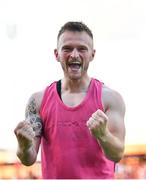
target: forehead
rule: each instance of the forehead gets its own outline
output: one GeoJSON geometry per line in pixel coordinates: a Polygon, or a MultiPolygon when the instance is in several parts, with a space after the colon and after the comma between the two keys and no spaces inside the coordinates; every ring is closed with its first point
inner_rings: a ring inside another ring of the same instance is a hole
{"type": "Polygon", "coordinates": [[[82,32],[74,31],[76,32],[72,31],[65,31],[64,34],[63,32],[59,38],[58,42],[58,46],[67,45],[76,45],[74,44],[80,45],[93,46],[93,41],[91,37],[85,32],[84,31],[82,32]]]}

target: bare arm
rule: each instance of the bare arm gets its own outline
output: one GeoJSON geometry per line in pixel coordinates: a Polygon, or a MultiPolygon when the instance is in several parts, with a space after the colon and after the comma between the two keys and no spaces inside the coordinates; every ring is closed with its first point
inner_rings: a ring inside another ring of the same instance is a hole
{"type": "Polygon", "coordinates": [[[39,115],[39,106],[40,102],[38,102],[38,97],[35,93],[29,100],[27,106],[26,105],[25,117],[25,121],[20,122],[14,131],[16,135],[18,142],[18,144],[17,155],[23,164],[28,166],[33,164],[36,161],[39,148],[42,130],[42,122],[39,115]]]}
{"type": "Polygon", "coordinates": [[[118,93],[107,88],[108,89],[105,88],[103,92],[103,102],[105,110],[105,112],[100,111],[102,110],[97,110],[92,116],[89,120],[88,124],[89,128],[94,136],[97,138],[101,145],[103,149],[106,156],[110,159],[116,162],[118,162],[122,157],[124,152],[125,132],[124,118],[125,114],[125,105],[123,100],[119,93],[118,93]],[[93,122],[94,119],[94,124],[93,122]]]}
{"type": "Polygon", "coordinates": [[[108,127],[108,131],[109,130],[106,136],[100,139],[100,142],[104,150],[104,151],[108,158],[117,162],[118,161],[122,158],[124,153],[125,139],[125,126],[124,122],[125,110],[125,105],[123,100],[121,96],[116,92],[112,92],[108,95],[110,96],[108,100],[108,101],[105,100],[105,105],[107,108],[105,111],[106,116],[107,114],[108,120],[108,124],[107,122],[108,127]],[[107,105],[106,103],[107,102],[107,105]]]}

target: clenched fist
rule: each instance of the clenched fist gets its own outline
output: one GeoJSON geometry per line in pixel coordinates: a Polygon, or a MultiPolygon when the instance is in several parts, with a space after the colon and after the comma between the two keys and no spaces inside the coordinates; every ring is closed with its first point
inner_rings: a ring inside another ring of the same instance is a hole
{"type": "Polygon", "coordinates": [[[92,134],[97,138],[104,137],[108,131],[107,124],[108,118],[104,112],[99,109],[94,113],[92,115],[87,122],[87,125],[92,134]]]}
{"type": "Polygon", "coordinates": [[[35,133],[33,129],[31,124],[27,121],[24,121],[20,122],[17,126],[14,131],[18,141],[19,145],[20,148],[26,150],[24,149],[28,149],[32,144],[35,136],[35,133]]]}

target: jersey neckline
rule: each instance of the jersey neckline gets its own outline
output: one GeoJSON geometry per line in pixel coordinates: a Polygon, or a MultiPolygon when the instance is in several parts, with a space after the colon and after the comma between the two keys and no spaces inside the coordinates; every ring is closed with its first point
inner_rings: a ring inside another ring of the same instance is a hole
{"type": "Polygon", "coordinates": [[[85,104],[89,97],[90,97],[90,93],[93,85],[93,78],[91,78],[87,92],[84,98],[83,99],[78,105],[74,106],[69,106],[65,104],[64,103],[61,99],[57,91],[57,81],[56,84],[55,94],[57,98],[57,100],[61,106],[67,110],[69,110],[73,111],[78,109],[85,104]]]}

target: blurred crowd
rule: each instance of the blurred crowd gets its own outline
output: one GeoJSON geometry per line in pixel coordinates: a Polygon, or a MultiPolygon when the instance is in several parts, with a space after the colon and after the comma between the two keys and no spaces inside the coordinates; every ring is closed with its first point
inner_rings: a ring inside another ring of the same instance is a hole
{"type": "Polygon", "coordinates": [[[146,179],[146,157],[145,155],[141,155],[139,156],[128,156],[123,158],[116,166],[116,178],[119,179],[146,179]]]}
{"type": "MultiPolygon", "coordinates": [[[[128,156],[123,158],[116,166],[115,171],[115,175],[116,179],[146,179],[146,156],[144,155],[139,155],[135,156],[128,156]]],[[[35,163],[33,166],[28,167],[24,166],[18,162],[16,163],[1,163],[0,166],[0,179],[40,179],[41,177],[41,171],[40,162],[35,163]]]]}

